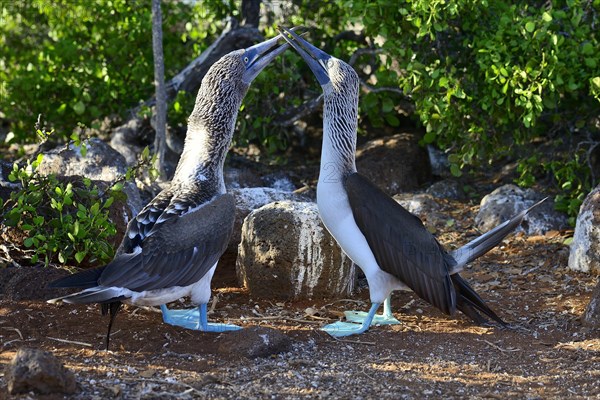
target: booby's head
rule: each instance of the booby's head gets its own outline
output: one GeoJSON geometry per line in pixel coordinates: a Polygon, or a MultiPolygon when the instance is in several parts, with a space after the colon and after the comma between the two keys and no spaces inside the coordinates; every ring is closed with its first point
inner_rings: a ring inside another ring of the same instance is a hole
{"type": "Polygon", "coordinates": [[[332,163],[337,164],[336,171],[345,174],[356,171],[355,161],[356,139],[358,119],[358,97],[359,79],[357,74],[349,64],[326,53],[311,44],[290,30],[280,27],[280,32],[284,38],[301,56],[308,65],[322,87],[324,94],[323,129],[324,135],[324,142],[321,162],[322,166],[332,163]]]}
{"type": "Polygon", "coordinates": [[[190,116],[188,126],[193,128],[202,126],[209,129],[216,119],[218,121],[227,122],[227,129],[234,123],[237,116],[237,112],[248,89],[250,84],[268,64],[290,46],[286,43],[277,47],[282,35],[278,36],[247,48],[233,51],[225,55],[213,64],[204,77],[197,98],[194,110],[190,116]]]}
{"type": "Polygon", "coordinates": [[[223,56],[210,67],[203,79],[196,100],[195,106],[188,120],[188,128],[194,131],[206,131],[213,136],[222,133],[232,135],[236,117],[244,97],[252,81],[269,63],[290,46],[286,43],[276,48],[282,35],[278,36],[247,48],[233,51],[223,56]]]}
{"type": "Polygon", "coordinates": [[[290,46],[286,43],[277,47],[282,35],[247,48],[233,51],[223,56],[210,67],[203,79],[197,95],[194,108],[188,119],[188,130],[185,141],[183,152],[173,180],[188,180],[206,173],[198,171],[212,170],[214,174],[221,176],[224,159],[232,139],[237,115],[245,95],[251,83],[262,70],[274,59],[290,46]]]}
{"type": "Polygon", "coordinates": [[[358,96],[359,79],[357,74],[351,66],[339,59],[328,54],[310,43],[292,31],[280,26],[280,31],[284,38],[301,56],[310,68],[323,89],[326,96],[332,91],[338,94],[358,96]]]}

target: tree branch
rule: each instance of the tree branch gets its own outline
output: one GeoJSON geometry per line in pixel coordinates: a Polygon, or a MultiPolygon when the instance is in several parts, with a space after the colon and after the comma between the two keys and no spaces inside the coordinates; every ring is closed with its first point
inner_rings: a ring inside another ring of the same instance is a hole
{"type": "Polygon", "coordinates": [[[155,129],[154,150],[157,155],[157,168],[159,175],[163,180],[166,176],[165,171],[166,131],[166,115],[167,111],[166,100],[166,93],[164,79],[164,66],[162,24],[161,0],[152,0],[152,38],[154,61],[154,81],[156,89],[156,104],[153,122],[153,128],[155,129]]]}

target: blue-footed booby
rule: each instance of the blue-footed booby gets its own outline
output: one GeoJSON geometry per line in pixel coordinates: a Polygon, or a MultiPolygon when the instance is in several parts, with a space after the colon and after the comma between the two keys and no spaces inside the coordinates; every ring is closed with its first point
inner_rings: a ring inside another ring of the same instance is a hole
{"type": "Polygon", "coordinates": [[[317,204],[322,221],[343,250],[364,272],[368,282],[372,306],[367,314],[349,310],[345,313],[347,322],[339,321],[321,328],[333,336],[345,336],[364,333],[373,324],[398,324],[391,311],[391,291],[409,289],[446,314],[454,315],[458,309],[478,324],[482,324],[488,321],[482,314],[502,325],[506,325],[462,277],[458,274],[467,264],[499,244],[505,236],[519,226],[523,219],[538,203],[455,251],[448,252],[424,226],[419,218],[409,212],[357,172],[355,163],[359,78],[351,66],[319,49],[289,30],[281,27],[280,31],[308,65],[324,91],[323,128],[323,141],[317,192],[317,204]],[[383,315],[375,315],[382,302],[384,306],[383,315]]]}
{"type": "Polygon", "coordinates": [[[114,259],[105,266],[71,275],[51,283],[51,287],[75,287],[85,289],[80,292],[52,300],[76,304],[100,302],[103,315],[110,314],[106,346],[108,350],[111,327],[122,303],[138,305],[161,305],[164,322],[190,329],[213,332],[241,329],[234,325],[207,323],[207,306],[210,296],[210,283],[219,259],[226,249],[234,224],[235,206],[233,197],[226,192],[223,171],[225,157],[231,143],[238,111],[251,82],[273,59],[290,46],[286,43],[276,48],[281,35],[253,46],[229,53],[213,64],[203,79],[190,117],[183,151],[170,186],[158,194],[128,225],[125,235],[114,259]],[[189,295],[193,303],[200,307],[189,310],[169,310],[165,304],[189,295]]]}

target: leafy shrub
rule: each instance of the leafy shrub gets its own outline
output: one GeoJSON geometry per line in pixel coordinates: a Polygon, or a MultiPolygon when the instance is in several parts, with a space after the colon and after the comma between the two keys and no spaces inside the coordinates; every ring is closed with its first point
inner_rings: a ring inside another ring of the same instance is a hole
{"type": "MultiPolygon", "coordinates": [[[[151,8],[149,3],[121,0],[62,0],[50,2],[43,0],[3,2],[0,8],[0,80],[0,108],[5,113],[18,142],[35,140],[28,134],[39,113],[43,113],[49,121],[54,121],[54,128],[67,138],[72,129],[80,122],[87,126],[93,126],[93,122],[101,117],[112,115],[122,115],[139,102],[148,99],[154,93],[153,78],[153,59],[151,41],[151,8]]],[[[213,19],[200,20],[201,14],[196,15],[191,5],[183,2],[166,1],[162,4],[164,28],[163,36],[167,79],[176,73],[206,46],[201,42],[217,29],[213,19]]]]}
{"type": "Polygon", "coordinates": [[[61,265],[73,260],[80,263],[85,259],[92,264],[109,260],[115,255],[109,239],[116,234],[115,225],[109,220],[108,211],[116,196],[125,196],[120,191],[120,187],[113,187],[106,200],[102,200],[98,187],[86,178],[80,180],[60,181],[53,175],[44,176],[35,171],[44,157],[41,153],[33,162],[28,161],[22,168],[15,163],[8,179],[13,182],[17,181],[21,183],[23,189],[11,193],[10,199],[2,206],[5,225],[19,228],[28,235],[23,241],[24,247],[33,249],[32,264],[42,260],[46,265],[57,260],[61,265]]]}
{"type": "MultiPolygon", "coordinates": [[[[553,149],[574,149],[579,141],[598,134],[594,121],[598,114],[598,101],[600,90],[600,32],[595,27],[599,22],[600,1],[587,2],[571,0],[548,3],[460,0],[450,2],[442,0],[424,0],[393,2],[382,0],[354,2],[339,0],[364,25],[368,35],[385,37],[384,50],[397,62],[400,70],[398,84],[414,101],[417,113],[427,131],[424,141],[449,150],[453,173],[459,175],[463,167],[489,163],[507,156],[521,159],[519,184],[530,184],[535,182],[531,160],[531,144],[540,138],[552,144],[553,149]]],[[[557,205],[572,215],[576,213],[582,196],[591,188],[589,169],[583,157],[568,150],[562,153],[555,151],[537,155],[537,166],[551,175],[562,194],[557,205]]]]}

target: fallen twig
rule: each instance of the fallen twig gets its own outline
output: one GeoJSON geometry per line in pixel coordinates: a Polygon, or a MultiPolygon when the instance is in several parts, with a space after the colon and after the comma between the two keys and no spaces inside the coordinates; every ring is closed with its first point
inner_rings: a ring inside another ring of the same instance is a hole
{"type": "Polygon", "coordinates": [[[21,340],[24,340],[24,338],[22,334],[19,329],[12,327],[2,327],[2,329],[16,331],[19,336],[21,340]]]}
{"type": "Polygon", "coordinates": [[[32,338],[28,339],[22,340],[21,339],[17,339],[11,340],[7,342],[3,343],[2,347],[8,346],[10,344],[16,342],[28,342],[35,341],[38,339],[32,338]]]}
{"type": "Polygon", "coordinates": [[[333,337],[332,337],[335,341],[345,343],[357,344],[372,345],[376,345],[376,342],[371,342],[355,340],[341,339],[333,337]]]}
{"type": "Polygon", "coordinates": [[[246,317],[235,319],[232,320],[237,321],[259,321],[263,320],[267,321],[274,320],[282,320],[314,324],[320,324],[320,322],[316,321],[310,321],[308,320],[289,317],[283,316],[262,316],[258,317],[246,317]]]}
{"type": "Polygon", "coordinates": [[[48,339],[53,340],[64,343],[75,344],[84,346],[89,347],[93,347],[93,345],[88,343],[77,341],[75,341],[63,339],[51,337],[45,337],[48,339]]]}
{"type": "MultiPolygon", "coordinates": [[[[493,347],[502,352],[514,352],[522,350],[517,348],[513,349],[504,349],[484,339],[482,340],[480,340],[484,342],[490,346],[493,347]]],[[[476,339],[478,340],[480,339],[476,339]]]]}

